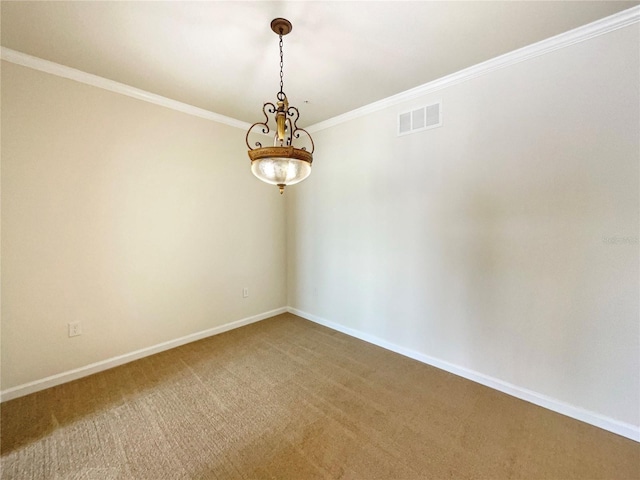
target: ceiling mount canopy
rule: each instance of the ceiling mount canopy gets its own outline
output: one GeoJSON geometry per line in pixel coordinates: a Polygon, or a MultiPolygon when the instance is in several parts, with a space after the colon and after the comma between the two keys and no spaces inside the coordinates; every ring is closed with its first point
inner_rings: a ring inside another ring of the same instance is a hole
{"type": "Polygon", "coordinates": [[[284,18],[276,18],[271,23],[271,28],[279,37],[280,59],[280,90],[277,94],[277,103],[266,102],[263,106],[264,121],[255,123],[247,131],[246,142],[251,163],[251,170],[254,175],[264,182],[278,186],[282,195],[286,186],[301,182],[310,175],[313,157],[314,145],[310,134],[296,125],[300,115],[298,109],[290,105],[283,89],[283,37],[292,31],[292,24],[284,18]],[[273,146],[264,146],[259,142],[255,142],[254,147],[250,145],[249,136],[256,127],[258,132],[267,135],[270,131],[269,120],[275,120],[275,130],[273,146]],[[306,146],[294,145],[300,139],[303,134],[312,149],[308,151],[306,146]]]}
{"type": "Polygon", "coordinates": [[[286,35],[291,32],[292,28],[292,24],[287,19],[281,18],[277,18],[271,21],[271,28],[276,34],[281,35],[286,35]]]}

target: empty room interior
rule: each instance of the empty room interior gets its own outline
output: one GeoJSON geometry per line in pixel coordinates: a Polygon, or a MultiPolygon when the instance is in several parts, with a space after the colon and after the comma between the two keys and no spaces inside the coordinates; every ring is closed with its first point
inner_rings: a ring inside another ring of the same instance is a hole
{"type": "Polygon", "coordinates": [[[1,1],[1,250],[0,479],[637,479],[640,475],[640,1],[246,1],[1,1]]]}

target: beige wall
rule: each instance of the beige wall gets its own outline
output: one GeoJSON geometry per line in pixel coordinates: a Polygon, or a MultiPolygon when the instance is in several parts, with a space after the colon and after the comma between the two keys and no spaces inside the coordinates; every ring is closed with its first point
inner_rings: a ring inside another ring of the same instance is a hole
{"type": "Polygon", "coordinates": [[[242,130],[195,117],[96,88],[4,62],[2,65],[2,390],[284,306],[286,298],[284,202],[276,190],[251,176],[242,130]],[[68,339],[66,323],[71,321],[82,321],[83,335],[68,339]],[[250,298],[242,299],[242,287],[250,288],[250,298]]]}
{"type": "Polygon", "coordinates": [[[289,305],[306,313],[381,340],[615,420],[640,426],[639,231],[639,44],[637,24],[476,78],[399,106],[377,112],[313,134],[317,147],[313,174],[301,189],[292,189],[288,200],[288,277],[289,305]],[[397,113],[442,100],[444,127],[397,138],[397,113]]]}

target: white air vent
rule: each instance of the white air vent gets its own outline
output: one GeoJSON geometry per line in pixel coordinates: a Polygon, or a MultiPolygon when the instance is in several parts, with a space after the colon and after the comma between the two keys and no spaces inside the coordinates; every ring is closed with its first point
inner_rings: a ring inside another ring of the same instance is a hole
{"type": "Polygon", "coordinates": [[[398,136],[404,135],[437,127],[442,126],[442,113],[441,102],[437,102],[423,107],[399,114],[398,119],[398,136]]]}

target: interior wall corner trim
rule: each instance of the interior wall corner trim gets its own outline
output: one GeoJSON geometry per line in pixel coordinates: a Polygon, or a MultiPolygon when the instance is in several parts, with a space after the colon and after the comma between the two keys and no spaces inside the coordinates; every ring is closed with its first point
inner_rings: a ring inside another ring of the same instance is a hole
{"type": "Polygon", "coordinates": [[[251,124],[207,110],[174,100],[124,84],[37,57],[4,47],[0,47],[0,58],[5,61],[50,74],[65,78],[130,97],[198,117],[210,120],[233,127],[248,130],[251,124]]]}
{"type": "Polygon", "coordinates": [[[350,328],[292,307],[287,307],[288,312],[326,327],[413,359],[512,396],[525,401],[630,439],[640,443],[640,426],[635,425],[613,419],[604,415],[581,408],[536,392],[501,380],[421,353],[395,344],[362,331],[350,328]]]}
{"type": "Polygon", "coordinates": [[[332,127],[346,122],[435,92],[489,73],[593,38],[636,23],[640,21],[640,4],[599,20],[499,56],[397,94],[312,125],[306,128],[308,132],[312,133],[332,127]]]}
{"type": "Polygon", "coordinates": [[[4,402],[94,374],[161,352],[247,325],[287,312],[287,307],[282,307],[218,326],[131,352],[94,363],[4,390],[0,392],[0,402],[4,402]]]}

